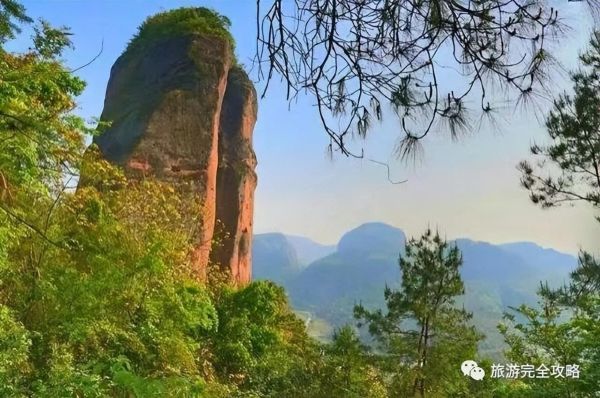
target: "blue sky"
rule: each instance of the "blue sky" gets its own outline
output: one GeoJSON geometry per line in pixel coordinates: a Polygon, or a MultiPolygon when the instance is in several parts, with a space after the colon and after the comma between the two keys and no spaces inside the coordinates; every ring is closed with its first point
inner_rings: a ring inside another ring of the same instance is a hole
{"type": "MultiPolygon", "coordinates": [[[[519,175],[515,168],[517,163],[528,156],[528,148],[533,141],[544,142],[544,132],[538,120],[530,114],[508,107],[499,120],[504,120],[497,131],[486,126],[456,143],[443,134],[434,134],[425,140],[425,156],[419,164],[407,165],[394,158],[393,151],[400,130],[393,119],[375,127],[366,141],[354,144],[364,147],[367,157],[391,163],[393,179],[409,179],[405,185],[392,185],[387,181],[385,168],[367,161],[337,157],[331,161],[326,155],[327,141],[310,98],[301,98],[289,107],[281,87],[276,84],[259,103],[259,114],[255,134],[259,181],[255,207],[255,232],[278,231],[310,237],[322,243],[335,243],[342,233],[367,221],[382,221],[404,229],[410,235],[419,234],[428,226],[436,226],[450,238],[466,237],[497,243],[525,240],[573,253],[581,247],[597,249],[598,226],[588,208],[566,208],[547,211],[536,208],[529,202],[526,192],[519,188],[519,175]]],[[[65,25],[71,27],[75,49],[64,56],[72,68],[85,64],[97,54],[103,42],[103,52],[97,60],[78,73],[89,84],[80,99],[78,113],[87,117],[100,116],[111,67],[145,18],[157,12],[181,6],[207,6],[230,18],[240,61],[249,66],[255,50],[255,1],[247,0],[180,1],[136,0],[119,1],[33,0],[23,2],[32,18],[45,18],[54,25],[65,25]]],[[[591,31],[591,20],[581,4],[562,1],[556,3],[566,22],[575,27],[557,51],[557,55],[567,68],[575,68],[578,51],[584,46],[591,31]]],[[[567,80],[556,78],[556,91],[569,87],[567,80]]],[[[11,43],[14,49],[23,48],[24,42],[11,43]]]]}

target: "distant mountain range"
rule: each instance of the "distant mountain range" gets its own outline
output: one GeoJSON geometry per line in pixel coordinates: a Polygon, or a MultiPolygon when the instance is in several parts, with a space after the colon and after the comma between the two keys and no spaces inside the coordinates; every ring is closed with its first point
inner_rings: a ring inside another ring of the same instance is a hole
{"type": "Polygon", "coordinates": [[[315,261],[328,255],[336,251],[336,245],[323,245],[305,237],[289,235],[285,235],[286,238],[297,253],[298,262],[301,267],[306,267],[315,261]]]}
{"type": "MultiPolygon", "coordinates": [[[[383,223],[366,223],[344,234],[336,246],[321,245],[307,238],[276,233],[255,235],[253,250],[253,278],[258,279],[270,279],[284,286],[288,293],[292,306],[320,328],[312,333],[324,338],[335,328],[348,323],[355,324],[352,314],[354,304],[360,302],[369,307],[378,308],[384,306],[383,291],[385,286],[398,287],[401,277],[398,264],[398,256],[404,252],[406,237],[402,230],[383,223]]],[[[462,252],[464,261],[461,273],[466,286],[466,294],[458,301],[474,314],[473,322],[487,337],[480,347],[481,351],[493,357],[499,357],[503,347],[501,338],[496,328],[508,306],[517,306],[523,303],[537,304],[536,292],[542,279],[555,287],[566,281],[569,273],[576,265],[577,259],[573,256],[527,242],[521,242],[497,245],[465,239],[457,239],[456,243],[462,252]]]]}

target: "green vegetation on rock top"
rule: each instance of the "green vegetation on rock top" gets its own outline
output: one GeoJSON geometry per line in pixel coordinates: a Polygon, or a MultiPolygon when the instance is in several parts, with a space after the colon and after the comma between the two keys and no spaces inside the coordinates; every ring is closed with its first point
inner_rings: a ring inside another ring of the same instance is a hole
{"type": "Polygon", "coordinates": [[[164,12],[159,13],[146,19],[139,28],[138,32],[130,42],[127,48],[127,52],[134,51],[158,39],[195,33],[202,34],[206,34],[223,38],[229,41],[233,52],[235,45],[234,39],[228,30],[231,24],[229,19],[210,9],[202,7],[184,7],[164,12]]]}

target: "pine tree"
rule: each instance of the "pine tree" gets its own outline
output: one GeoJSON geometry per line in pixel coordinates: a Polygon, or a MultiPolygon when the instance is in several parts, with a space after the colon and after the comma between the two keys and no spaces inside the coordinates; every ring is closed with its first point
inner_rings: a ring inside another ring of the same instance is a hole
{"type": "MultiPolygon", "coordinates": [[[[560,289],[553,289],[542,283],[539,290],[539,308],[523,305],[506,314],[505,321],[499,327],[509,347],[506,356],[514,362],[551,366],[579,365],[579,377],[570,379],[539,380],[533,379],[511,384],[512,396],[527,397],[585,397],[597,395],[600,390],[600,343],[600,264],[591,254],[581,251],[578,266],[572,273],[569,283],[560,289]]],[[[546,126],[551,142],[548,146],[533,145],[530,152],[540,160],[534,164],[524,161],[518,166],[522,173],[522,184],[530,193],[531,200],[544,208],[580,203],[591,205],[595,210],[600,207],[600,31],[592,35],[589,49],[580,56],[581,64],[580,70],[572,74],[573,94],[562,94],[554,102],[554,106],[547,119],[546,126]]]]}
{"type": "Polygon", "coordinates": [[[462,264],[462,256],[458,248],[449,244],[437,234],[428,229],[419,239],[411,239],[406,245],[405,255],[398,260],[402,276],[400,290],[384,289],[387,312],[381,310],[369,311],[361,305],[356,306],[354,311],[360,326],[366,325],[386,357],[386,368],[393,376],[391,396],[425,396],[431,394],[450,394],[468,390],[468,380],[460,374],[458,364],[475,357],[477,342],[483,337],[469,324],[471,313],[456,307],[455,298],[464,293],[464,286],[459,271],[462,264]]]}

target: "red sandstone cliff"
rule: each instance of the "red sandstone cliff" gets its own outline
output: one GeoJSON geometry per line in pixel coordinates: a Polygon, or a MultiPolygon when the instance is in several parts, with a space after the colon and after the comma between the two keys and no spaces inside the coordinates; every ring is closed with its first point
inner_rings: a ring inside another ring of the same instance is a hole
{"type": "Polygon", "coordinates": [[[234,279],[241,282],[248,282],[251,278],[251,251],[252,243],[254,191],[257,183],[255,168],[257,163],[252,146],[252,136],[257,114],[256,92],[242,68],[234,67],[229,72],[226,91],[221,111],[219,142],[219,159],[217,175],[216,218],[220,221],[226,237],[221,245],[217,247],[211,257],[214,262],[227,265],[234,279]]]}
{"type": "Polygon", "coordinates": [[[198,239],[194,257],[194,266],[199,278],[204,278],[209,259],[231,272],[231,277],[238,283],[248,283],[251,276],[251,245],[254,190],[256,186],[256,160],[252,146],[252,134],[257,114],[256,93],[250,79],[240,67],[234,66],[231,42],[224,37],[196,32],[187,32],[153,40],[129,49],[117,60],[112,68],[101,120],[111,122],[110,127],[94,140],[107,159],[124,167],[129,176],[140,177],[148,175],[175,182],[184,180],[191,183],[202,204],[202,221],[198,228],[198,239]],[[211,254],[211,248],[218,219],[226,236],[221,245],[211,254]]]}

